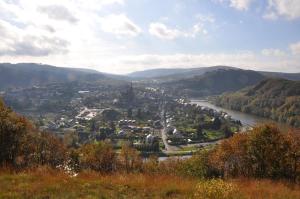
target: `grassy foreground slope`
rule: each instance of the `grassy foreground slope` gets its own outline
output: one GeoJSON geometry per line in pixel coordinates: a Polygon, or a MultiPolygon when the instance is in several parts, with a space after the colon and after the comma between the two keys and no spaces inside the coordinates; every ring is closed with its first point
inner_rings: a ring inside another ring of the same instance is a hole
{"type": "Polygon", "coordinates": [[[194,179],[165,175],[133,174],[119,174],[103,175],[93,172],[85,172],[80,174],[76,177],[71,177],[56,170],[52,170],[41,168],[36,171],[16,173],[0,172],[0,198],[93,198],[128,198],[132,199],[149,198],[211,198],[215,199],[222,198],[250,198],[257,199],[262,198],[291,199],[300,198],[300,187],[297,185],[290,185],[278,182],[274,182],[267,180],[251,180],[241,179],[229,181],[215,180],[208,180],[202,181],[194,179]]]}

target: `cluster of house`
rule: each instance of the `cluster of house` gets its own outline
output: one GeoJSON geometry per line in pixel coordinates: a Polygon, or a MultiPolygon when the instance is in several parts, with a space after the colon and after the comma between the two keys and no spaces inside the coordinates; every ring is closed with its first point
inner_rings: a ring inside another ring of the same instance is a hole
{"type": "Polygon", "coordinates": [[[84,120],[88,121],[94,118],[97,114],[103,110],[104,109],[89,109],[86,107],[85,106],[75,118],[79,120],[84,120]]]}
{"type": "MultiPolygon", "coordinates": [[[[149,126],[143,126],[145,127],[138,126],[136,120],[126,120],[122,119],[124,120],[119,120],[118,124],[120,129],[121,129],[118,133],[119,138],[123,138],[129,134],[130,133],[135,133],[135,135],[138,135],[139,139],[135,141],[134,146],[140,150],[145,151],[155,151],[159,150],[159,140],[157,135],[155,135],[154,128],[149,126]]],[[[149,125],[154,124],[156,123],[149,119],[148,123],[149,125]]]]}
{"type": "Polygon", "coordinates": [[[185,138],[183,134],[175,127],[173,123],[174,123],[174,119],[170,115],[166,115],[167,119],[166,120],[166,128],[165,130],[166,132],[168,145],[169,143],[170,145],[183,144],[181,143],[186,140],[183,139],[185,138]]]}
{"type": "Polygon", "coordinates": [[[132,133],[150,133],[151,129],[150,127],[141,127],[136,125],[136,120],[127,120],[123,119],[118,121],[119,128],[121,129],[118,133],[118,135],[122,137],[126,136],[129,132],[132,133]]]}
{"type": "Polygon", "coordinates": [[[223,111],[218,111],[214,109],[204,106],[203,106],[196,104],[192,104],[188,102],[188,100],[181,98],[183,99],[178,99],[177,102],[185,107],[189,108],[192,107],[197,108],[199,112],[208,114],[209,115],[215,118],[224,118],[226,120],[233,120],[229,114],[223,111]]]}

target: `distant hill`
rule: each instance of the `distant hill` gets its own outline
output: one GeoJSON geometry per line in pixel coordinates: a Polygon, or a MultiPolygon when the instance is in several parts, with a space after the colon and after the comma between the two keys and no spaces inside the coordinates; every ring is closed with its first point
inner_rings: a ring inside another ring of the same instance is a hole
{"type": "Polygon", "coordinates": [[[12,64],[6,63],[2,63],[0,66],[0,89],[12,88],[19,87],[30,87],[36,85],[43,85],[51,83],[62,83],[72,81],[93,81],[107,78],[111,78],[111,76],[104,74],[94,70],[84,69],[70,68],[54,67],[56,66],[45,65],[30,63],[12,64]]]}
{"type": "Polygon", "coordinates": [[[253,114],[272,119],[280,122],[284,122],[296,127],[300,127],[300,81],[294,81],[282,79],[276,79],[272,78],[263,81],[252,87],[244,89],[240,91],[233,93],[228,93],[217,97],[215,103],[219,106],[225,107],[231,109],[253,114]]]}
{"type": "Polygon", "coordinates": [[[280,78],[290,80],[296,81],[300,81],[300,73],[288,73],[272,72],[259,72],[262,74],[268,77],[273,78],[280,78]]]}
{"type": "Polygon", "coordinates": [[[223,66],[213,66],[211,67],[188,68],[173,68],[168,69],[166,68],[156,69],[152,69],[143,71],[139,71],[128,74],[127,76],[132,78],[141,79],[154,79],[158,80],[167,81],[178,79],[188,78],[193,77],[197,75],[202,75],[207,72],[214,71],[220,69],[234,69],[233,67],[223,66]]]}
{"type": "MultiPolygon", "coordinates": [[[[165,82],[183,79],[190,78],[202,75],[208,72],[216,71],[217,70],[222,69],[243,70],[238,68],[227,66],[212,66],[210,67],[188,68],[174,68],[166,69],[168,68],[153,69],[141,71],[134,72],[127,75],[127,77],[139,80],[154,80],[160,82],[165,82]]],[[[267,77],[284,78],[284,79],[295,80],[300,80],[300,73],[286,73],[274,72],[256,71],[259,73],[267,77]]]]}
{"type": "Polygon", "coordinates": [[[213,95],[217,95],[225,92],[232,91],[236,91],[242,88],[253,85],[266,78],[263,75],[257,72],[249,70],[227,69],[220,69],[205,73],[199,76],[195,76],[191,78],[184,79],[163,83],[162,86],[175,94],[182,95],[186,95],[196,97],[213,95]]]}

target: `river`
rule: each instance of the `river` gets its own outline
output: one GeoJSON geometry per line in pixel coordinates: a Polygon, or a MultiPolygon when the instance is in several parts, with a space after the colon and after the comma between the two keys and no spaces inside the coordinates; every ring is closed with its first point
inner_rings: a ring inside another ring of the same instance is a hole
{"type": "Polygon", "coordinates": [[[239,120],[240,120],[243,126],[253,126],[257,124],[258,123],[266,122],[270,122],[270,120],[265,118],[260,117],[253,115],[241,112],[219,107],[205,100],[193,99],[191,100],[191,104],[196,104],[201,106],[206,107],[217,110],[218,111],[223,111],[229,114],[232,118],[232,119],[239,120]]]}
{"type": "MultiPolygon", "coordinates": [[[[228,109],[221,107],[219,107],[211,103],[206,100],[196,99],[191,99],[190,102],[192,104],[196,104],[200,106],[207,107],[218,111],[222,111],[225,112],[230,115],[232,119],[236,120],[240,120],[242,124],[245,128],[246,131],[248,127],[252,127],[259,123],[268,122],[274,122],[269,119],[241,112],[228,109]]],[[[190,156],[192,155],[188,155],[184,156],[178,156],[174,158],[184,159],[192,157],[190,156]]],[[[159,157],[159,161],[163,161],[168,159],[171,157],[159,157]]]]}

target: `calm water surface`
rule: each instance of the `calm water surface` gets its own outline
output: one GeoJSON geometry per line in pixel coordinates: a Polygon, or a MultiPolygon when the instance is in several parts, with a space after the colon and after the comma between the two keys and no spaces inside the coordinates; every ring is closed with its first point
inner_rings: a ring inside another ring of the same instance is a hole
{"type": "Polygon", "coordinates": [[[231,110],[224,108],[216,106],[205,100],[193,99],[191,100],[191,104],[195,104],[213,109],[217,110],[218,111],[223,111],[229,114],[232,118],[232,119],[239,120],[240,120],[243,125],[246,126],[253,126],[258,123],[265,122],[270,122],[270,120],[265,118],[260,117],[253,115],[237,111],[231,110]]]}

